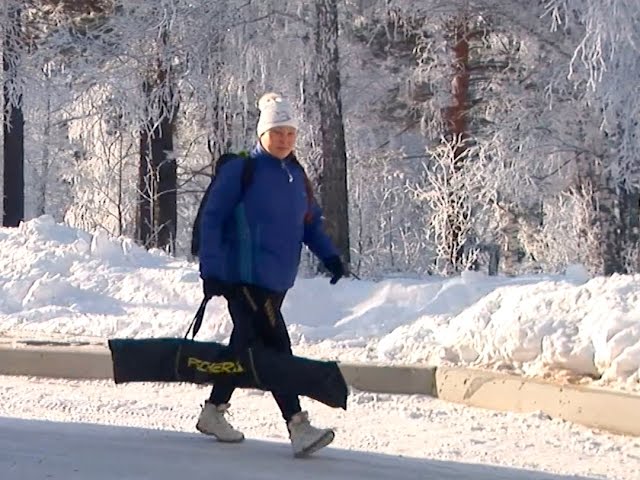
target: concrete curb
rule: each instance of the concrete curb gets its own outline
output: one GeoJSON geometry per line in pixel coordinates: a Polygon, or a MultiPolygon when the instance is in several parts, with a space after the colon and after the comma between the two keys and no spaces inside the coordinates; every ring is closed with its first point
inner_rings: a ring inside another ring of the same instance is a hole
{"type": "Polygon", "coordinates": [[[358,390],[379,393],[402,394],[420,394],[436,396],[436,367],[389,366],[362,364],[339,364],[340,369],[348,385],[358,390]]]}
{"type": "MultiPolygon", "coordinates": [[[[361,391],[396,394],[422,394],[437,397],[443,400],[488,409],[524,413],[541,411],[552,417],[615,433],[640,436],[640,396],[607,390],[602,390],[570,385],[563,385],[488,371],[453,367],[390,366],[363,364],[341,364],[340,367],[347,382],[350,386],[361,391]]],[[[18,375],[76,379],[113,379],[110,351],[105,344],[77,343],[0,339],[0,375],[18,375]]]]}
{"type": "Polygon", "coordinates": [[[53,342],[49,343],[39,342],[19,341],[10,345],[0,342],[0,375],[20,375],[42,377],[77,379],[113,379],[113,371],[110,354],[107,347],[95,345],[76,345],[53,342]]]}
{"type": "Polygon", "coordinates": [[[541,411],[553,418],[558,418],[593,428],[601,429],[614,433],[640,436],[640,396],[613,391],[563,384],[559,384],[516,376],[472,369],[445,367],[438,367],[435,374],[436,396],[443,400],[488,409],[524,413],[541,411]]]}

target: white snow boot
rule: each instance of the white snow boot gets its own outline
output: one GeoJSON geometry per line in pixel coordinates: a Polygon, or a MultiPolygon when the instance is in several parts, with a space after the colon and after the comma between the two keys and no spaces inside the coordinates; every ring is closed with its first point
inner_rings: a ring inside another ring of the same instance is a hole
{"type": "Polygon", "coordinates": [[[297,459],[311,454],[328,445],[333,441],[335,434],[333,430],[329,429],[322,429],[314,427],[310,424],[308,417],[308,412],[304,411],[296,414],[292,417],[288,424],[289,433],[294,455],[297,459]]]}
{"type": "Polygon", "coordinates": [[[214,436],[220,442],[236,443],[244,440],[244,434],[237,430],[236,431],[224,417],[229,407],[229,403],[216,406],[207,401],[204,405],[196,425],[197,430],[206,435],[214,436]]]}

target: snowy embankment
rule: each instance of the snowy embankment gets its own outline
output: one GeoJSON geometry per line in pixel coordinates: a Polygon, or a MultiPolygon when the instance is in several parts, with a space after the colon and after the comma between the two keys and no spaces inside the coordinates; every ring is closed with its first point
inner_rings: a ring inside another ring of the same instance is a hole
{"type": "MultiPolygon", "coordinates": [[[[394,363],[454,364],[487,367],[542,377],[562,377],[585,382],[597,379],[597,384],[640,392],[640,276],[589,277],[581,268],[574,266],[564,275],[545,275],[504,278],[469,272],[455,278],[391,279],[377,282],[346,279],[331,287],[326,278],[300,279],[285,301],[284,309],[296,353],[343,360],[394,363]]],[[[122,337],[182,336],[202,297],[196,263],[174,259],[156,251],[146,252],[128,239],[115,239],[99,233],[94,235],[55,223],[47,216],[24,223],[19,229],[0,229],[0,332],[6,335],[122,337]]],[[[226,340],[232,328],[222,300],[211,301],[199,339],[226,340]]]]}

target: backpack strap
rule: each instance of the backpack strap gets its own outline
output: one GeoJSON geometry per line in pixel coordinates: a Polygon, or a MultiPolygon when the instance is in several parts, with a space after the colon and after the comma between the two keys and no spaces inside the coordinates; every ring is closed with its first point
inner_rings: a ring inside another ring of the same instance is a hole
{"type": "Polygon", "coordinates": [[[244,194],[251,183],[253,179],[253,175],[255,170],[255,159],[246,152],[242,152],[238,155],[243,158],[244,162],[242,174],[241,179],[241,190],[243,196],[244,194]]]}

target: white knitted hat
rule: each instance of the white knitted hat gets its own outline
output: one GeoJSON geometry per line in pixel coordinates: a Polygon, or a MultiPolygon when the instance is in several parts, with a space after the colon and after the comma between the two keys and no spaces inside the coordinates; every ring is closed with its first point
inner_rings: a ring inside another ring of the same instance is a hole
{"type": "Polygon", "coordinates": [[[279,94],[275,93],[266,93],[258,100],[258,107],[260,111],[260,115],[257,127],[257,134],[259,138],[267,131],[272,128],[280,126],[289,126],[298,129],[298,123],[294,116],[293,108],[288,100],[284,98],[279,94]]]}

